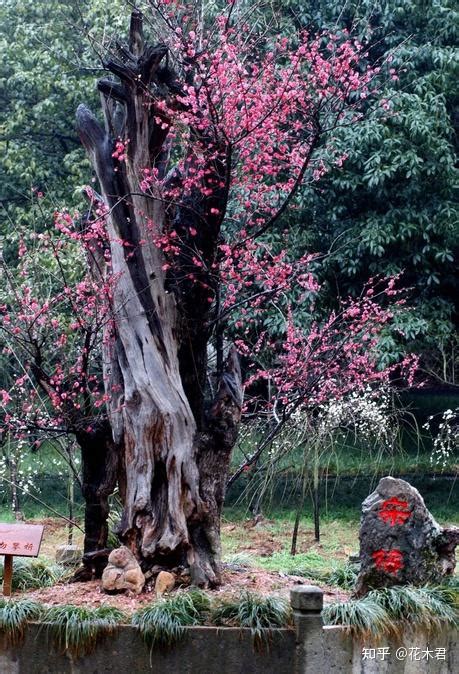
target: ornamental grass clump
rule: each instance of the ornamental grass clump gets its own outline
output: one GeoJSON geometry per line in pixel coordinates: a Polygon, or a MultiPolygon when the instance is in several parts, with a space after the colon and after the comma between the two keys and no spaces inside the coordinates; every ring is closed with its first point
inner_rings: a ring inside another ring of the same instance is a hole
{"type": "Polygon", "coordinates": [[[75,657],[81,657],[92,652],[100,641],[105,637],[114,633],[118,626],[125,618],[124,614],[117,608],[109,606],[104,606],[96,608],[89,608],[71,605],[64,605],[49,608],[43,616],[43,622],[46,626],[47,632],[55,648],[60,651],[69,653],[75,657]]]}
{"type": "MultiPolygon", "coordinates": [[[[51,587],[69,575],[69,571],[62,566],[43,559],[29,559],[15,558],[13,564],[12,589],[22,591],[37,589],[44,587],[51,587]]],[[[0,583],[3,579],[3,565],[0,568],[0,583]]]]}
{"type": "Polygon", "coordinates": [[[358,575],[358,568],[355,564],[347,563],[346,564],[334,567],[327,577],[326,582],[330,585],[339,587],[348,590],[352,590],[356,583],[358,575]]]}
{"type": "Polygon", "coordinates": [[[334,603],[324,607],[322,614],[323,620],[326,625],[340,625],[344,627],[348,633],[364,638],[375,638],[380,636],[388,631],[390,627],[390,618],[386,610],[375,601],[366,597],[359,599],[352,599],[347,601],[334,603]]]}
{"type": "Polygon", "coordinates": [[[250,628],[255,647],[259,649],[269,645],[272,628],[279,628],[288,626],[291,621],[291,610],[287,601],[277,597],[264,597],[247,592],[239,600],[227,601],[215,608],[212,614],[212,622],[216,625],[245,628],[250,628]]]}
{"type": "Polygon", "coordinates": [[[457,589],[453,586],[446,585],[438,587],[426,586],[422,587],[402,586],[373,590],[365,597],[329,605],[324,608],[322,615],[325,625],[343,625],[348,632],[363,639],[370,638],[392,637],[399,638],[408,630],[418,629],[430,633],[438,632],[448,626],[458,627],[459,618],[457,596],[457,589]]]}
{"type": "Polygon", "coordinates": [[[204,592],[197,590],[189,590],[191,591],[178,593],[172,597],[159,600],[152,604],[141,609],[134,614],[131,622],[139,631],[151,652],[155,647],[165,648],[171,646],[185,636],[185,627],[200,625],[204,623],[210,608],[210,600],[204,592]]]}
{"type": "Polygon", "coordinates": [[[19,600],[15,600],[4,598],[0,598],[0,632],[6,635],[7,643],[12,646],[16,645],[23,639],[26,623],[31,620],[37,620],[43,612],[43,607],[39,604],[33,601],[27,599],[19,600]]]}
{"type": "Polygon", "coordinates": [[[426,586],[422,587],[403,586],[373,590],[368,596],[385,609],[391,619],[391,631],[398,637],[407,627],[432,633],[438,632],[446,626],[458,627],[459,621],[459,614],[455,602],[455,593],[453,589],[446,586],[426,586]]]}

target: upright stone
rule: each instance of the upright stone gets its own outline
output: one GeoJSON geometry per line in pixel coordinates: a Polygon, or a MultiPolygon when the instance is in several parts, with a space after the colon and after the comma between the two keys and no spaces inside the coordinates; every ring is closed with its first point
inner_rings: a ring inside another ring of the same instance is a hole
{"type": "Polygon", "coordinates": [[[76,565],[80,564],[83,556],[83,550],[79,546],[75,545],[61,545],[56,548],[55,558],[56,562],[65,566],[69,566],[76,565]]]}
{"type": "Polygon", "coordinates": [[[290,590],[290,599],[293,612],[296,634],[296,659],[295,674],[317,674],[323,671],[323,660],[324,656],[323,645],[323,623],[321,615],[323,604],[323,591],[318,587],[306,585],[301,585],[290,590]]]}
{"type": "Polygon", "coordinates": [[[381,479],[375,491],[363,502],[360,532],[360,554],[361,568],[357,582],[355,594],[359,597],[374,588],[411,584],[419,586],[431,582],[438,582],[445,576],[453,574],[455,567],[455,548],[459,541],[459,528],[444,529],[435,520],[428,510],[420,493],[406,481],[389,477],[381,479]]]}

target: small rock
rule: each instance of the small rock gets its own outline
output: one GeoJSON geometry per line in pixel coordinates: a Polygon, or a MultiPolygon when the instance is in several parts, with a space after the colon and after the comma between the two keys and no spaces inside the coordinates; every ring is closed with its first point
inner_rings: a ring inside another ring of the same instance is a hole
{"type": "Polygon", "coordinates": [[[113,592],[129,590],[138,595],[142,590],[145,583],[145,577],[136,559],[130,550],[127,547],[123,546],[112,551],[108,558],[108,563],[102,574],[102,587],[105,592],[113,592]]]}
{"type": "Polygon", "coordinates": [[[156,596],[160,597],[166,593],[170,592],[175,586],[176,579],[175,575],[169,572],[165,571],[160,571],[156,579],[155,588],[156,596]]]}
{"type": "Polygon", "coordinates": [[[57,563],[67,566],[72,566],[80,564],[82,559],[83,553],[82,549],[75,545],[61,545],[57,547],[55,555],[55,559],[57,563]]]}

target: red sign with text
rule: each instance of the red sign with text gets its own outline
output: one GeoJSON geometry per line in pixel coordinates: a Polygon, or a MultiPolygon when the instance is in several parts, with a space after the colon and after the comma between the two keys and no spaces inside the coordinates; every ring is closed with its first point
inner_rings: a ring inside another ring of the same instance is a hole
{"type": "Polygon", "coordinates": [[[404,567],[403,555],[400,550],[394,549],[390,550],[378,550],[372,553],[372,557],[376,567],[390,574],[395,575],[404,567]]]}
{"type": "Polygon", "coordinates": [[[400,524],[404,524],[411,515],[411,511],[407,501],[401,500],[396,497],[389,498],[383,502],[378,516],[385,522],[393,526],[400,524]]]}

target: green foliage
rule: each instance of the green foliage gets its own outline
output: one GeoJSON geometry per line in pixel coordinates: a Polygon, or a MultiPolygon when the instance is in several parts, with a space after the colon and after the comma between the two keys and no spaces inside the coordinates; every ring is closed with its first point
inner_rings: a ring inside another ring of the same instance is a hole
{"type": "Polygon", "coordinates": [[[339,587],[347,590],[351,590],[354,588],[358,574],[358,569],[357,565],[348,562],[348,563],[341,565],[337,565],[329,574],[326,582],[330,585],[339,587]]]}
{"type": "MultiPolygon", "coordinates": [[[[372,110],[369,105],[364,120],[340,128],[329,141],[346,157],[342,166],[329,166],[329,172],[318,182],[308,181],[297,200],[296,208],[280,224],[278,231],[269,234],[271,241],[283,246],[287,224],[289,246],[292,251],[320,251],[325,257],[317,263],[315,271],[322,285],[324,304],[315,306],[314,317],[336,305],[336,295],[358,294],[369,276],[398,274],[403,271],[402,284],[411,289],[410,300],[411,310],[400,307],[395,318],[395,329],[387,332],[381,343],[384,364],[396,360],[407,345],[421,354],[423,368],[435,376],[452,383],[454,379],[455,320],[457,316],[459,291],[455,268],[458,249],[458,211],[455,191],[457,184],[457,136],[455,121],[459,94],[457,73],[458,17],[457,4],[450,0],[427,0],[421,3],[403,0],[350,0],[345,3],[331,3],[327,0],[276,0],[270,4],[273,14],[270,25],[263,5],[251,12],[251,23],[257,22],[269,33],[293,34],[304,28],[312,32],[326,28],[336,32],[346,29],[368,44],[368,63],[374,66],[388,65],[373,82],[380,102],[372,110]]],[[[303,298],[303,319],[306,324],[311,319],[310,298],[303,298]]],[[[269,318],[273,324],[281,320],[275,311],[269,318]]],[[[247,0],[241,4],[248,10],[250,4],[247,0]]]]}
{"type": "Polygon", "coordinates": [[[421,587],[402,586],[385,589],[374,590],[367,595],[385,610],[394,622],[402,628],[409,626],[419,628],[429,632],[441,630],[445,625],[457,626],[459,615],[455,607],[455,592],[449,587],[421,587]]]}
{"type": "Polygon", "coordinates": [[[247,592],[238,600],[228,601],[215,608],[212,614],[212,622],[217,625],[234,626],[251,629],[255,647],[260,648],[269,645],[270,629],[275,628],[286,627],[291,622],[291,614],[288,602],[282,598],[274,597],[264,597],[247,592]]]}
{"type": "Polygon", "coordinates": [[[76,3],[65,0],[3,0],[0,24],[0,44],[2,55],[0,66],[0,197],[3,207],[4,226],[0,229],[2,233],[22,224],[29,226],[40,212],[52,224],[51,214],[57,205],[74,206],[82,201],[75,193],[76,186],[88,181],[89,169],[76,132],[74,120],[76,107],[83,100],[96,102],[93,67],[98,65],[95,55],[109,36],[125,21],[129,8],[123,0],[82,0],[76,3]],[[44,204],[38,203],[36,195],[38,191],[52,196],[44,204]]]}
{"type": "Polygon", "coordinates": [[[26,623],[30,620],[36,620],[42,614],[43,608],[40,604],[27,599],[19,600],[0,598],[0,631],[6,635],[7,642],[11,645],[17,645],[23,637],[26,623]]]}
{"type": "Polygon", "coordinates": [[[447,585],[438,587],[420,587],[404,586],[374,590],[364,597],[326,606],[322,613],[325,624],[342,625],[351,633],[364,638],[388,636],[399,636],[408,628],[415,628],[429,632],[437,632],[448,625],[457,627],[459,615],[457,608],[457,590],[447,585]]]}
{"type": "MultiPolygon", "coordinates": [[[[44,587],[50,587],[61,581],[69,572],[62,566],[58,564],[50,562],[44,559],[37,559],[15,558],[13,562],[13,571],[12,586],[14,590],[23,591],[37,589],[44,587]]],[[[3,566],[0,566],[0,581],[3,581],[3,566]]]]}
{"type": "MultiPolygon", "coordinates": [[[[453,122],[458,96],[457,60],[454,55],[457,44],[457,13],[451,0],[430,1],[420,4],[389,0],[385,2],[346,3],[346,9],[338,20],[338,7],[334,19],[364,32],[371,25],[369,60],[373,62],[390,57],[394,78],[381,78],[377,84],[383,105],[369,115],[364,122],[341,130],[336,141],[348,157],[341,168],[333,169],[321,184],[304,192],[304,212],[307,225],[318,233],[312,246],[331,253],[321,277],[334,289],[338,286],[343,294],[349,291],[358,292],[369,275],[403,273],[403,283],[412,289],[411,295],[415,310],[397,312],[397,332],[387,335],[383,348],[387,359],[396,358],[404,344],[414,342],[423,356],[424,367],[444,377],[444,352],[454,340],[454,312],[457,308],[457,279],[454,259],[457,255],[458,211],[454,191],[457,180],[455,132],[453,122]]],[[[331,23],[330,11],[325,3],[319,3],[322,18],[331,23]]]]}
{"type": "Polygon", "coordinates": [[[210,601],[206,594],[198,590],[192,590],[187,592],[178,593],[172,597],[158,600],[153,604],[139,610],[132,616],[132,624],[139,629],[140,634],[148,646],[152,650],[156,647],[164,648],[172,645],[184,637],[186,632],[183,627],[202,624],[210,607],[210,601]]]}
{"type": "Polygon", "coordinates": [[[364,598],[335,603],[325,606],[322,613],[324,623],[328,625],[343,625],[349,633],[363,637],[376,637],[384,633],[388,632],[391,626],[389,616],[384,608],[374,600],[364,596],[364,598]]]}
{"type": "MultiPolygon", "coordinates": [[[[358,573],[355,565],[349,563],[341,564],[337,564],[330,570],[324,569],[323,566],[310,566],[306,564],[300,564],[293,558],[287,568],[290,575],[300,576],[310,580],[351,591],[355,585],[358,573]]],[[[323,559],[319,561],[323,563],[323,559]]]]}
{"type": "Polygon", "coordinates": [[[224,563],[230,566],[237,566],[249,568],[254,566],[254,560],[252,556],[248,553],[240,552],[236,552],[231,554],[225,555],[224,560],[223,558],[224,563]]]}
{"type": "Polygon", "coordinates": [[[125,618],[122,612],[117,608],[106,606],[91,608],[69,605],[50,607],[43,616],[43,622],[55,648],[61,651],[66,651],[77,657],[81,657],[93,651],[97,644],[105,637],[113,633],[117,627],[125,618]]]}

